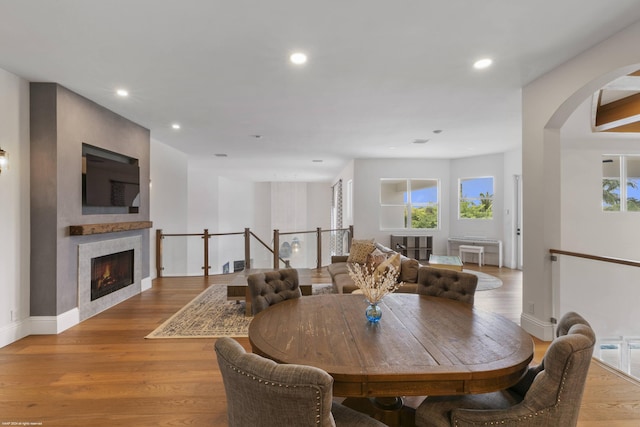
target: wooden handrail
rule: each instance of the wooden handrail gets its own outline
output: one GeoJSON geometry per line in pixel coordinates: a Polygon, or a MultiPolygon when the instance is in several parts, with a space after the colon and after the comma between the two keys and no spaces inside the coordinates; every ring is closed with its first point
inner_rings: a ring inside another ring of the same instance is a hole
{"type": "MultiPolygon", "coordinates": [[[[191,233],[187,234],[162,234],[162,236],[173,237],[181,237],[200,236],[204,236],[204,233],[191,233]]],[[[232,232],[230,233],[208,233],[208,237],[220,236],[241,235],[245,233],[243,232],[232,232]]]]}
{"type": "Polygon", "coordinates": [[[318,228],[315,230],[301,231],[283,232],[279,232],[280,235],[304,234],[316,234],[318,230],[321,230],[323,233],[326,232],[342,231],[346,232],[350,230],[350,228],[334,229],[326,229],[318,228]]]}
{"type": "Polygon", "coordinates": [[[640,267],[640,262],[632,260],[618,258],[593,255],[576,252],[562,250],[556,249],[551,249],[548,251],[552,254],[564,255],[581,258],[611,263],[630,266],[636,267],[640,267]]]}

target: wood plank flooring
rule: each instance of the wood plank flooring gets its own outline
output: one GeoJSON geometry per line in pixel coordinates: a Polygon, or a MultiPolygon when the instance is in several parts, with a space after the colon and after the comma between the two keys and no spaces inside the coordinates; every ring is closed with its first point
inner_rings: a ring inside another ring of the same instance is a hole
{"type": "MultiPolygon", "coordinates": [[[[154,281],[154,287],[56,336],[31,336],[0,349],[0,425],[88,426],[226,426],[226,397],[213,350],[215,339],[144,340],[145,336],[208,286],[228,282],[230,276],[215,276],[208,278],[167,278],[154,281]]],[[[640,426],[640,385],[593,361],[580,414],[579,426],[640,426]]],[[[518,323],[521,310],[521,272],[509,269],[486,266],[480,270],[500,277],[504,283],[500,289],[478,292],[475,305],[497,312],[518,323]]],[[[315,271],[314,283],[330,282],[325,271],[315,271]]],[[[538,341],[536,345],[536,358],[540,359],[548,344],[538,341]]],[[[415,406],[421,400],[413,397],[408,403],[415,406]]],[[[247,338],[238,340],[249,350],[247,338]]],[[[479,269],[468,263],[465,268],[479,269]]]]}

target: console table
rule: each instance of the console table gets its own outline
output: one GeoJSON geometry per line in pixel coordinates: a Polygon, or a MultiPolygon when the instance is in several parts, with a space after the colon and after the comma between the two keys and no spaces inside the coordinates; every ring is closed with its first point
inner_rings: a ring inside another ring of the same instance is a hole
{"type": "Polygon", "coordinates": [[[497,256],[497,262],[499,267],[502,267],[503,263],[502,246],[502,241],[497,239],[481,237],[465,236],[461,237],[452,237],[448,239],[447,255],[454,255],[459,253],[458,249],[460,245],[469,245],[484,246],[484,263],[487,264],[487,255],[491,256],[492,255],[497,256]]]}

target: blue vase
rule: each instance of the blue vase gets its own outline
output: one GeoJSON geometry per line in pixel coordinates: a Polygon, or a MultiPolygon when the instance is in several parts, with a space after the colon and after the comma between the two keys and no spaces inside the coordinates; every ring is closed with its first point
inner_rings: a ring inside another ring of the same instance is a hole
{"type": "Polygon", "coordinates": [[[377,303],[369,303],[369,305],[365,311],[365,314],[369,322],[373,323],[377,323],[379,322],[382,315],[382,311],[380,307],[379,307],[377,303]]]}

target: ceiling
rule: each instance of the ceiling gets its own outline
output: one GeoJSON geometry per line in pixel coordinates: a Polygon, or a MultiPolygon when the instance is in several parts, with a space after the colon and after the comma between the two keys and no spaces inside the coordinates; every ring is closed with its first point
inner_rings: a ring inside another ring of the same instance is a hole
{"type": "Polygon", "coordinates": [[[521,139],[521,87],[539,76],[640,19],[640,3],[636,0],[543,0],[524,2],[509,0],[340,0],[311,1],[307,0],[102,0],[0,0],[0,67],[30,81],[58,83],[150,129],[152,138],[186,153],[193,167],[206,167],[223,176],[260,181],[329,181],[354,158],[459,158],[499,152],[519,147],[521,139]],[[293,51],[306,52],[309,61],[301,67],[291,64],[288,58],[293,51]],[[483,57],[493,58],[493,66],[476,71],[471,64],[483,57]],[[117,88],[126,88],[130,95],[123,99],[114,95],[117,88]],[[180,130],[172,129],[173,122],[182,125],[180,130]]]}

